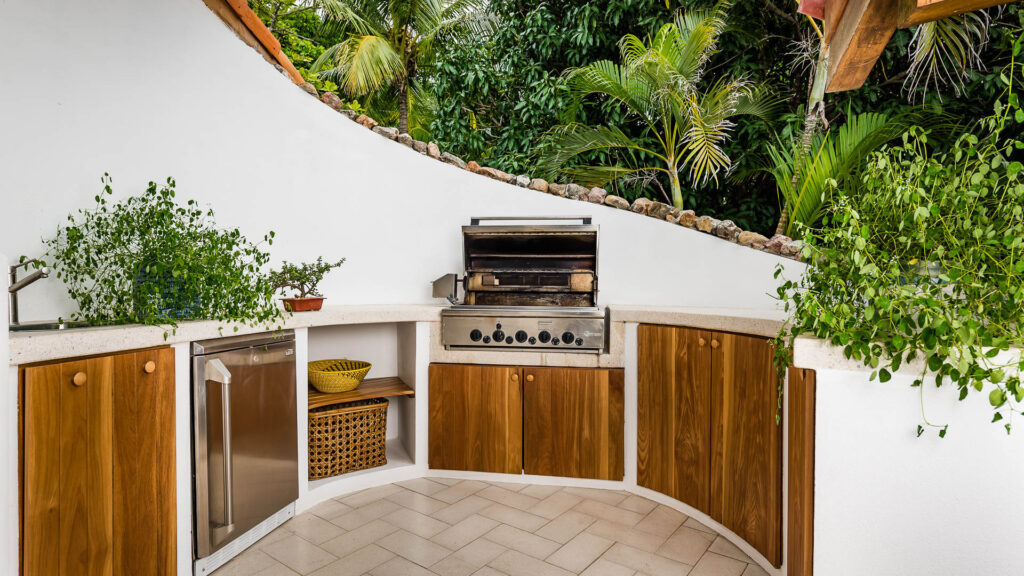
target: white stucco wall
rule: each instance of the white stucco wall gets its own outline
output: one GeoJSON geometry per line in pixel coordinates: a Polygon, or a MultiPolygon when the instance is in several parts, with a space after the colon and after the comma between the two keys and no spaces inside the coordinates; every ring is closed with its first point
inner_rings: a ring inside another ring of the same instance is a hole
{"type": "MultiPolygon", "coordinates": [[[[92,205],[102,173],[111,172],[118,197],[141,192],[148,181],[175,177],[181,198],[194,198],[215,209],[221,226],[239,226],[254,240],[273,228],[278,237],[271,251],[274,261],[346,256],[349,261],[322,285],[331,304],[431,302],[429,281],[445,273],[461,271],[460,227],[475,215],[592,215],[601,228],[601,303],[723,306],[761,309],[774,307],[772,270],[782,259],[683,228],[625,212],[511,187],[443,164],[365,130],[301,91],[237,38],[200,0],[105,0],[98,2],[7,0],[0,3],[0,36],[13,51],[0,61],[0,250],[12,258],[41,253],[41,237],[51,235],[71,210],[92,205]]],[[[58,281],[51,279],[28,288],[21,297],[25,321],[65,315],[73,309],[58,281]]]]}
{"type": "Polygon", "coordinates": [[[1008,436],[1001,423],[993,424],[987,394],[972,393],[964,402],[958,402],[956,387],[927,384],[923,387],[927,420],[940,425],[950,424],[946,438],[940,439],[933,428],[918,439],[915,428],[921,420],[921,389],[910,387],[915,375],[903,371],[886,383],[868,382],[869,372],[842,358],[841,351],[819,342],[797,342],[796,365],[817,370],[815,477],[814,576],[861,576],[865,575],[944,576],[1021,574],[1019,547],[1024,540],[1024,505],[1018,495],[1024,474],[1024,431],[1018,429],[1008,436]]]}

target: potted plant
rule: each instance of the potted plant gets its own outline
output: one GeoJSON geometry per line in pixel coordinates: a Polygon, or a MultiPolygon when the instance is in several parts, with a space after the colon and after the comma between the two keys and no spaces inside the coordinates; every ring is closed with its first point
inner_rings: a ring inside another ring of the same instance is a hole
{"type": "Polygon", "coordinates": [[[295,292],[295,296],[282,298],[285,309],[291,312],[310,311],[317,311],[321,309],[324,298],[317,288],[319,284],[330,270],[338,267],[345,262],[345,257],[335,262],[325,262],[321,256],[314,262],[308,263],[294,264],[284,261],[279,270],[272,271],[269,277],[270,282],[274,289],[284,291],[290,289],[295,292]]]}

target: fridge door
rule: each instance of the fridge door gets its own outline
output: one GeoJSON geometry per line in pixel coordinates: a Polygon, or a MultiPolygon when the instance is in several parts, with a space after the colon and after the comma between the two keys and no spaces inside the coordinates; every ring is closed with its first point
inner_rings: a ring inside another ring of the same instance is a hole
{"type": "Polygon", "coordinates": [[[298,498],[296,383],[293,341],[281,341],[266,345],[193,357],[195,435],[194,440],[196,557],[201,558],[208,556],[298,498]]]}

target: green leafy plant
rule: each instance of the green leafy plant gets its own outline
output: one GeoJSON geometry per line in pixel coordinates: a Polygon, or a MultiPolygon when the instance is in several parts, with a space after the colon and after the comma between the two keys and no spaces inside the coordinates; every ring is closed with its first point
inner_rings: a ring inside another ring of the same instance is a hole
{"type": "MultiPolygon", "coordinates": [[[[916,361],[921,368],[913,386],[953,384],[962,401],[973,391],[986,394],[994,409],[993,422],[1004,421],[1008,433],[1011,428],[1009,417],[1021,411],[1024,394],[1019,372],[1024,371],[1024,181],[1021,177],[1022,164],[1011,155],[1024,148],[1018,137],[1024,114],[1011,87],[1007,93],[1007,105],[996,103],[994,115],[980,122],[974,130],[959,137],[949,150],[937,153],[928,147],[928,131],[915,127],[904,136],[903,145],[873,153],[862,176],[862,188],[859,194],[843,195],[828,209],[821,227],[805,230],[805,257],[812,262],[799,282],[783,279],[777,292],[793,320],[779,335],[777,362],[781,369],[789,359],[784,346],[801,334],[817,336],[843,348],[846,357],[862,361],[873,370],[870,377],[885,383],[902,367],[916,361]]],[[[917,434],[933,426],[944,436],[948,427],[929,422],[924,409],[922,388],[922,421],[917,434]]],[[[1007,72],[1003,85],[1011,85],[1007,72]]]]}
{"type": "Polygon", "coordinates": [[[223,230],[216,227],[213,211],[200,209],[192,199],[182,206],[175,201],[175,182],[170,177],[161,187],[151,181],[143,194],[112,202],[112,178],[104,173],[102,192],[95,197],[95,207],[69,215],[54,237],[46,241],[48,259],[53,261],[57,276],[66,284],[69,294],[80,308],[72,317],[96,325],[133,323],[176,326],[177,320],[196,319],[258,323],[267,323],[280,318],[280,312],[272,300],[273,289],[260,272],[270,257],[261,247],[273,243],[274,232],[269,232],[258,245],[248,241],[238,229],[223,230]]]}
{"type": "Polygon", "coordinates": [[[759,87],[740,77],[723,77],[705,85],[704,76],[725,24],[725,14],[730,3],[721,1],[712,9],[681,12],[646,42],[629,33],[621,41],[621,64],[603,60],[568,72],[567,85],[571,98],[567,112],[568,123],[554,127],[541,153],[539,167],[541,174],[552,179],[564,174],[585,185],[603,186],[616,179],[643,174],[664,173],[669,181],[672,203],[678,208],[684,207],[679,175],[686,168],[693,183],[705,183],[730,167],[731,161],[722,148],[734,125],[731,119],[739,115],[770,116],[774,104],[759,87]],[[655,138],[652,144],[637,141],[617,126],[588,126],[575,121],[576,112],[585,98],[597,94],[628,110],[628,118],[646,126],[644,134],[655,138]],[[569,165],[576,157],[595,151],[618,152],[619,161],[590,165],[569,165]]]}
{"type": "Polygon", "coordinates": [[[280,269],[270,272],[269,281],[275,290],[282,290],[289,289],[294,290],[296,298],[317,297],[323,296],[318,290],[318,286],[328,272],[342,265],[347,259],[343,258],[335,262],[325,262],[322,257],[318,257],[316,261],[309,263],[293,264],[286,261],[282,262],[280,269]]]}

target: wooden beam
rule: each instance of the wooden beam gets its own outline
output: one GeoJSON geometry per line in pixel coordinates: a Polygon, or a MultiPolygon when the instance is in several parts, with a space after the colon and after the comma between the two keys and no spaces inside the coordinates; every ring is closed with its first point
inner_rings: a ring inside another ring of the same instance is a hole
{"type": "Polygon", "coordinates": [[[898,28],[906,28],[923,23],[1011,2],[1015,0],[903,0],[901,7],[898,28]]]}
{"type": "Polygon", "coordinates": [[[222,19],[242,40],[262,54],[269,62],[279,64],[293,81],[301,86],[305,81],[289,59],[283,52],[280,43],[254,12],[250,9],[246,0],[204,0],[208,7],[222,19]]]}
{"type": "MultiPolygon", "coordinates": [[[[829,75],[826,87],[826,92],[835,92],[859,88],[864,82],[896,29],[899,9],[898,0],[848,0],[836,27],[830,48],[829,75]]],[[[842,0],[829,0],[830,4],[842,0]]]]}
{"type": "Polygon", "coordinates": [[[838,26],[847,4],[847,0],[832,0],[825,3],[823,14],[823,31],[826,43],[831,44],[838,26]]]}

